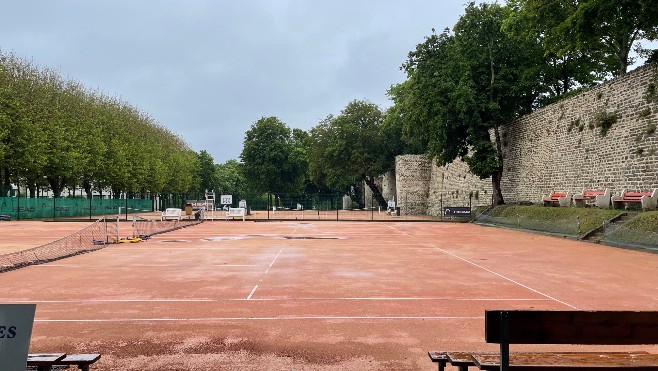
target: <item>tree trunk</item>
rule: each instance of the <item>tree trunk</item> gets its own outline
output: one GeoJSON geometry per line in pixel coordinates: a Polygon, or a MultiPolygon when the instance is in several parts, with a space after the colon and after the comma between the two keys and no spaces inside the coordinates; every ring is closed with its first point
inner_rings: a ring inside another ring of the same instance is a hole
{"type": "Polygon", "coordinates": [[[373,196],[377,203],[381,208],[385,210],[388,206],[387,202],[382,195],[381,192],[377,186],[373,177],[369,177],[362,174],[362,178],[368,186],[372,192],[373,196]]]}
{"type": "Polygon", "coordinates": [[[83,187],[87,196],[88,199],[91,199],[93,196],[90,180],[84,180],[83,183],[83,187]]]}
{"type": "Polygon", "coordinates": [[[54,197],[57,198],[61,197],[61,193],[66,184],[66,178],[54,177],[52,177],[48,176],[47,179],[50,185],[53,192],[54,197]]]}
{"type": "Polygon", "coordinates": [[[37,191],[36,183],[30,181],[29,183],[28,181],[27,187],[29,191],[29,198],[36,198],[36,189],[37,191]]]}
{"type": "Polygon", "coordinates": [[[501,205],[505,203],[503,198],[501,186],[502,170],[499,170],[492,174],[492,191],[493,189],[492,198],[492,206],[501,205]]]}

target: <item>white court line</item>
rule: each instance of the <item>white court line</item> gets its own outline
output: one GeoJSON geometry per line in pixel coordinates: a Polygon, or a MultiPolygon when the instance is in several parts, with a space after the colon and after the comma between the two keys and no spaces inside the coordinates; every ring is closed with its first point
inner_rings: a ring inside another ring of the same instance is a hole
{"type": "Polygon", "coordinates": [[[579,308],[546,294],[514,280],[499,273],[495,272],[476,263],[470,261],[464,258],[460,257],[455,254],[440,248],[434,245],[430,245],[436,249],[440,251],[481,269],[497,276],[515,284],[526,289],[536,293],[549,299],[569,307],[576,310],[581,310],[579,308]]]}
{"type": "Polygon", "coordinates": [[[423,320],[483,320],[484,316],[465,316],[461,317],[455,316],[283,316],[279,317],[219,317],[197,318],[134,318],[92,319],[64,319],[58,320],[54,319],[35,319],[34,322],[47,323],[69,323],[73,322],[84,323],[101,323],[124,322],[191,322],[230,321],[278,321],[283,320],[287,321],[292,320],[423,320]]]}
{"type": "Polygon", "coordinates": [[[399,233],[409,237],[413,238],[413,236],[405,232],[401,231],[393,226],[389,225],[387,225],[387,227],[399,233]]]}
{"type": "Polygon", "coordinates": [[[252,297],[256,290],[257,290],[258,286],[257,284],[252,290],[246,299],[247,300],[251,300],[252,297]]]}
{"type": "Polygon", "coordinates": [[[480,301],[484,302],[493,301],[499,302],[506,301],[510,302],[523,301],[549,301],[549,299],[525,298],[459,298],[443,297],[427,298],[399,297],[379,298],[375,297],[367,298],[271,298],[260,298],[252,299],[251,297],[258,286],[256,286],[248,298],[204,299],[203,298],[197,299],[92,299],[54,300],[0,300],[0,303],[81,303],[137,303],[141,302],[150,303],[186,303],[209,302],[240,302],[244,301],[281,302],[310,301],[463,301],[476,302],[480,301]]]}
{"type": "MultiPolygon", "coordinates": [[[[140,264],[128,265],[124,264],[115,266],[109,265],[98,266],[86,265],[77,265],[55,264],[49,264],[49,263],[31,266],[32,267],[54,267],[77,268],[93,268],[95,269],[100,267],[109,268],[132,268],[137,267],[137,268],[160,267],[184,267],[191,266],[198,267],[198,263],[192,262],[188,262],[191,263],[186,265],[182,264],[140,264]]],[[[263,267],[263,265],[247,264],[243,265],[235,264],[206,264],[206,266],[217,267],[263,267]]]]}
{"type": "Polygon", "coordinates": [[[284,249],[282,247],[277,254],[271,262],[268,267],[263,274],[256,285],[255,286],[250,293],[247,298],[247,300],[251,300],[251,299],[253,295],[256,291],[258,287],[270,270],[284,249]]]}

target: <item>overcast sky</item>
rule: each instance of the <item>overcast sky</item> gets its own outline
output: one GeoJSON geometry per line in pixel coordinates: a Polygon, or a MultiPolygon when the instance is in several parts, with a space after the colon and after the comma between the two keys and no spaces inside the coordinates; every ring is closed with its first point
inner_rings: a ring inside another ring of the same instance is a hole
{"type": "Polygon", "coordinates": [[[335,0],[325,1],[303,0],[248,0],[240,1],[206,0],[30,0],[3,2],[0,26],[0,51],[11,52],[40,66],[55,69],[64,77],[128,102],[180,136],[196,151],[207,150],[218,163],[239,158],[245,133],[254,122],[265,116],[277,116],[291,128],[309,129],[329,114],[337,114],[353,99],[367,99],[385,108],[391,105],[385,94],[390,86],[406,79],[399,68],[411,50],[435,29],[440,30],[454,25],[464,9],[466,0],[335,0]]]}

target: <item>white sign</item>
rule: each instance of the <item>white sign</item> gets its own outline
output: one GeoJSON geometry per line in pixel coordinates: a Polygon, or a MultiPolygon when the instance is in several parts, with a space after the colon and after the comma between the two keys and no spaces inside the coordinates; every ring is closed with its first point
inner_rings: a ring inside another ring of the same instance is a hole
{"type": "Polygon", "coordinates": [[[2,371],[24,371],[26,366],[36,306],[35,304],[0,304],[0,360],[2,360],[2,371]]]}
{"type": "Polygon", "coordinates": [[[396,206],[396,205],[395,201],[388,201],[388,208],[390,208],[394,209],[396,206]]]}
{"type": "Polygon", "coordinates": [[[221,195],[220,198],[220,204],[225,205],[232,205],[232,195],[221,195]]]}

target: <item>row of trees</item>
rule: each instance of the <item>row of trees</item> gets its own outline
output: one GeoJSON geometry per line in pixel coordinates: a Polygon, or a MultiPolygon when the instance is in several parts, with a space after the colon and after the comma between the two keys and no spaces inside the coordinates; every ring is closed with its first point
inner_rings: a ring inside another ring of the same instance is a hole
{"type": "Polygon", "coordinates": [[[638,41],[658,38],[658,11],[654,0],[509,0],[507,5],[470,3],[454,27],[437,34],[435,30],[411,52],[401,68],[407,75],[407,80],[387,91],[394,104],[385,113],[368,101],[353,101],[337,116],[329,116],[310,130],[306,141],[291,141],[290,132],[277,118],[264,118],[255,123],[245,137],[245,147],[241,157],[246,169],[245,176],[262,190],[291,188],[300,190],[304,180],[322,188],[344,191],[362,182],[369,186],[379,204],[386,205],[373,179],[394,166],[394,156],[401,154],[425,153],[441,166],[462,158],[474,175],[493,179],[493,204],[504,204],[500,183],[503,171],[502,128],[516,118],[606,79],[623,74],[634,62],[631,51],[652,61],[658,59],[655,51],[645,50],[638,41]],[[275,144],[268,129],[273,123],[277,124],[276,136],[281,142],[275,144]],[[306,167],[300,154],[306,154],[306,167]]]}
{"type": "Polygon", "coordinates": [[[85,89],[77,82],[63,79],[57,72],[37,66],[13,55],[0,53],[0,187],[4,196],[12,183],[27,187],[30,197],[35,197],[37,187],[48,186],[58,198],[64,188],[82,188],[90,198],[93,190],[115,194],[185,193],[198,183],[198,167],[197,154],[180,138],[139,110],[118,99],[85,89]]]}

